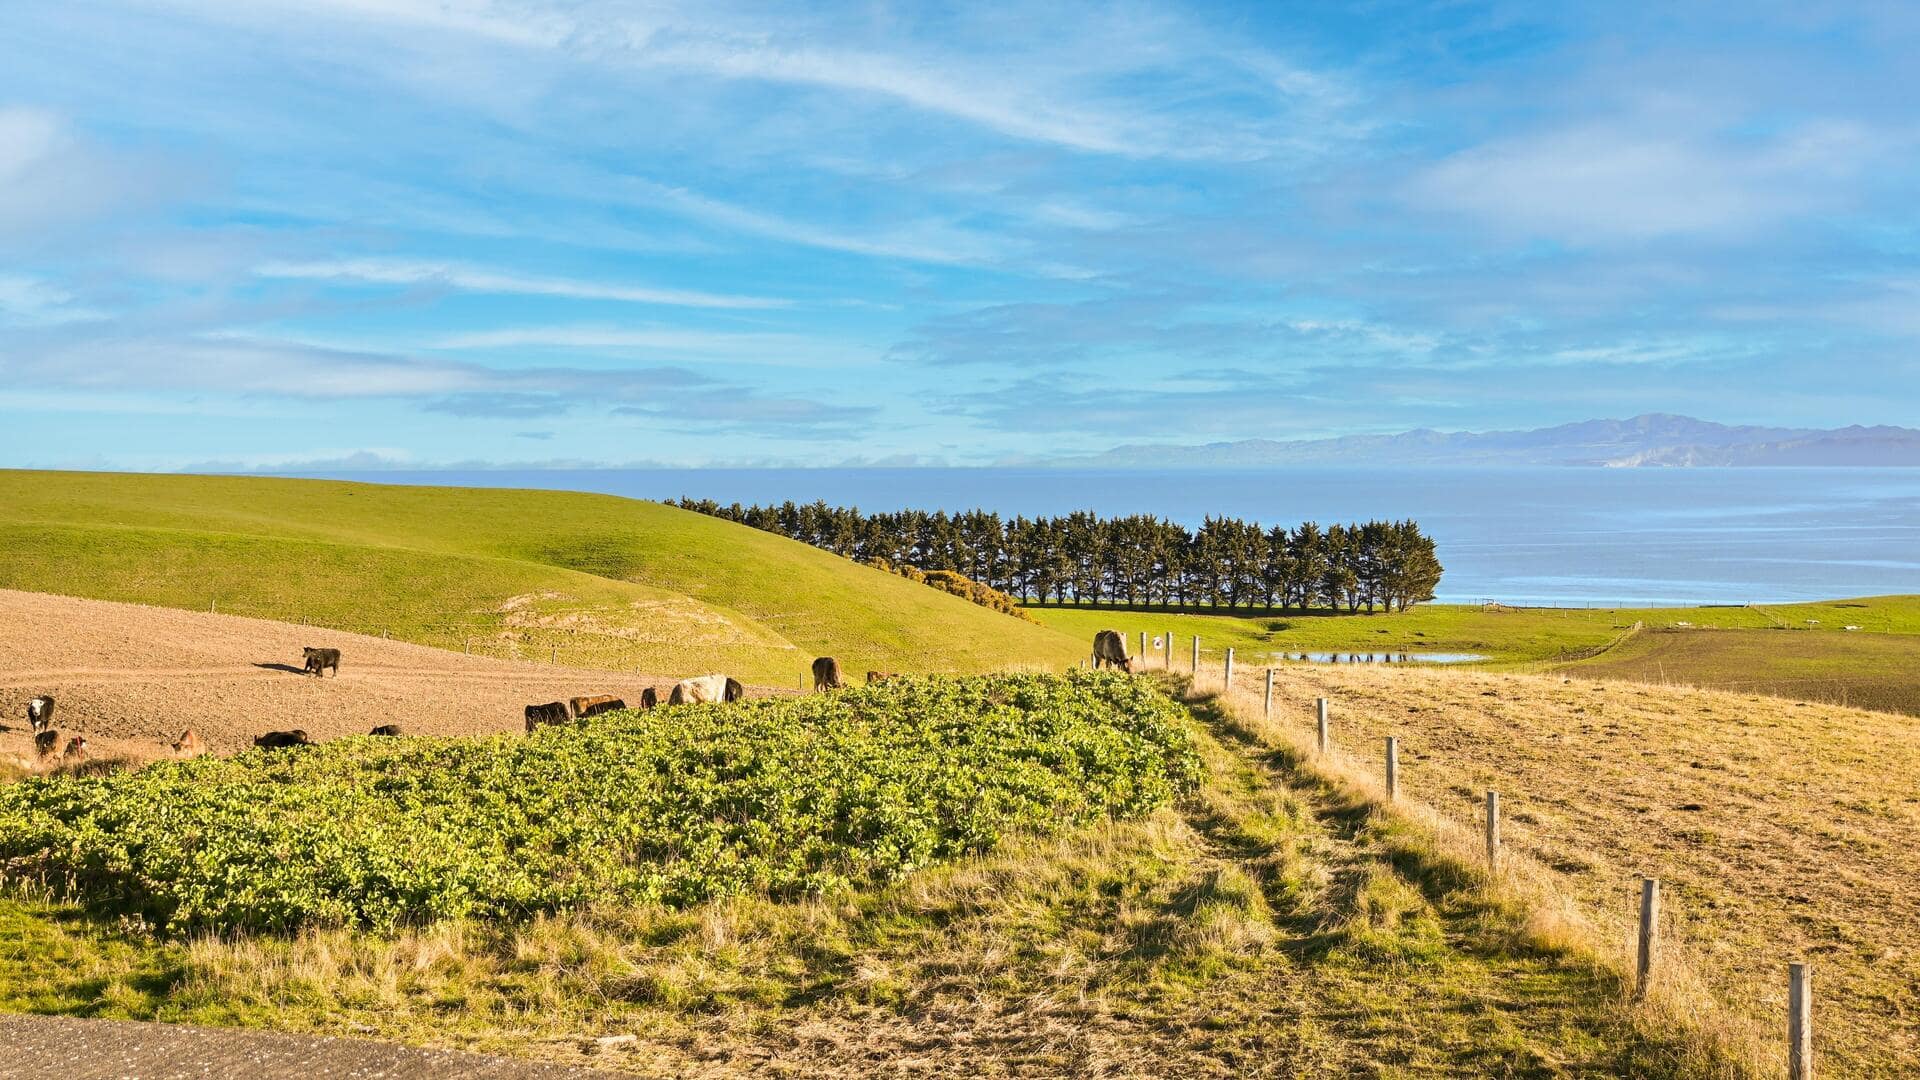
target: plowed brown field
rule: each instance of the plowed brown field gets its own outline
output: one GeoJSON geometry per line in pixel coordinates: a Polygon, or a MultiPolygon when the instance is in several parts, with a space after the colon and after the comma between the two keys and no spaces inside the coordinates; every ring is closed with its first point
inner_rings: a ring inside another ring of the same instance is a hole
{"type": "Polygon", "coordinates": [[[56,697],[56,728],[66,735],[84,735],[94,758],[150,759],[170,755],[167,744],[189,727],[217,754],[244,749],[262,731],[301,728],[316,740],[366,734],[372,726],[397,722],[408,734],[455,735],[523,731],[523,706],[579,695],[611,693],[636,704],[645,687],[666,687],[673,679],[481,657],[296,624],[0,589],[0,755],[31,756],[32,738],[25,717],[27,699],[48,692],[56,697]],[[337,677],[313,678],[301,673],[302,646],[337,647],[344,654],[337,677]]]}

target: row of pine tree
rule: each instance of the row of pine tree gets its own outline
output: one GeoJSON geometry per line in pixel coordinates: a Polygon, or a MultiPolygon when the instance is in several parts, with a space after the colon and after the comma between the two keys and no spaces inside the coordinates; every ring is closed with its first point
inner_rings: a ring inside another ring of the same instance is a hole
{"type": "Polygon", "coordinates": [[[880,560],[925,571],[952,570],[1026,602],[1195,608],[1394,611],[1431,598],[1443,572],[1432,541],[1412,520],[1265,528],[1233,517],[1208,517],[1198,531],[1147,515],[1104,518],[1087,511],[1046,518],[1013,517],[977,510],[956,513],[913,511],[868,514],[823,503],[746,506],[683,498],[673,505],[776,533],[861,561],[880,560]]]}

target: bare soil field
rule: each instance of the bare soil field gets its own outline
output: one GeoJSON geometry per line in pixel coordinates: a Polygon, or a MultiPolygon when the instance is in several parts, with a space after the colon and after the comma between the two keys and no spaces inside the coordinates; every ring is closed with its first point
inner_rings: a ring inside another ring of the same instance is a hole
{"type": "MultiPolygon", "coordinates": [[[[1920,727],[1911,716],[1721,691],[1479,672],[1290,664],[1277,670],[1273,724],[1311,739],[1314,697],[1330,698],[1334,752],[1357,770],[1379,778],[1385,736],[1399,738],[1402,794],[1475,828],[1487,789],[1501,793],[1504,846],[1550,868],[1587,913],[1624,952],[1630,939],[1640,875],[1661,878],[1672,956],[1683,957],[1725,1004],[1768,1033],[1777,1033],[1784,1015],[1788,961],[1810,960],[1816,975],[1817,1051],[1836,1075],[1907,1076],[1920,1052],[1920,727]]],[[[1242,711],[1260,714],[1263,672],[1244,669],[1235,682],[1242,711]]],[[[1201,674],[1202,689],[1220,685],[1217,668],[1201,674]]]]}
{"type": "Polygon", "coordinates": [[[669,686],[673,679],[481,657],[297,624],[0,589],[0,755],[32,756],[32,736],[25,718],[26,702],[38,693],[56,696],[56,728],[66,735],[85,735],[93,758],[142,761],[171,755],[167,745],[189,727],[217,754],[245,749],[264,731],[300,728],[317,740],[365,734],[377,724],[399,724],[408,735],[467,735],[524,731],[523,706],[580,695],[614,694],[636,703],[643,688],[669,686]],[[303,646],[339,648],[344,656],[337,676],[311,677],[300,672],[303,646]]]}

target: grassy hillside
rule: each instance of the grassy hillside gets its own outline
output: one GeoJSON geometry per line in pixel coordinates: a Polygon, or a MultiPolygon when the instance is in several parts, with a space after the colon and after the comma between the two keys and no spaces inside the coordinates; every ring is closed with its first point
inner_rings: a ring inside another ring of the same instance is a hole
{"type": "Polygon", "coordinates": [[[324,624],[433,645],[563,662],[671,673],[726,669],[756,681],[795,686],[815,655],[835,655],[850,670],[975,671],[1013,665],[1060,667],[1075,663],[1084,648],[1063,635],[767,533],[649,502],[567,492],[411,487],[261,478],[0,471],[0,586],[324,624]]]}
{"type": "MultiPolygon", "coordinates": [[[[1906,1076],[1920,1055],[1920,925],[1912,917],[1920,898],[1920,807],[1912,782],[1920,772],[1920,734],[1906,717],[1753,695],[1460,670],[1290,665],[1279,676],[1273,727],[1304,741],[1314,729],[1313,698],[1329,697],[1338,762],[1378,781],[1383,738],[1399,738],[1402,791],[1473,833],[1487,789],[1500,791],[1507,848],[1550,873],[1554,888],[1575,900],[1622,956],[1633,926],[1638,878],[1650,874],[1664,882],[1670,955],[1686,963],[1716,999],[1778,1047],[1788,960],[1808,960],[1815,970],[1821,1072],[1847,1076],[1906,1076]]],[[[1238,689],[1246,712],[1260,711],[1260,678],[1248,671],[1238,689]]]]}
{"type": "MultiPolygon", "coordinates": [[[[998,837],[990,852],[930,866],[884,886],[829,888],[820,896],[779,902],[759,893],[696,904],[607,903],[525,919],[444,920],[376,935],[318,926],[293,935],[156,936],[139,920],[28,896],[0,901],[0,1009],[318,1030],[578,1061],[658,1076],[839,1075],[1517,1076],[1616,1075],[1675,1077],[1738,1075],[1739,1060],[1648,1010],[1624,1008],[1617,978],[1523,906],[1489,890],[1477,869],[1434,848],[1402,817],[1303,773],[1254,730],[1204,703],[1172,719],[1204,768],[1199,790],[1177,803],[1060,832],[1069,818],[998,837]],[[639,1036],[602,1050],[600,1036],[639,1036]]],[[[971,770],[1026,786],[1036,767],[1124,775],[1120,760],[1076,732],[1073,754],[974,758],[970,744],[927,764],[952,775],[908,798],[970,798],[971,770]]],[[[812,767],[824,793],[869,795],[863,769],[839,769],[825,742],[812,767]]],[[[911,819],[887,811],[836,826],[889,843],[911,819]]],[[[1141,680],[1081,676],[1075,682],[1160,701],[1141,680]]],[[[1007,791],[985,802],[1049,819],[1050,809],[1007,791]]],[[[726,782],[769,796],[750,770],[726,782]]],[[[730,828],[752,826],[731,803],[730,828]]],[[[1013,724],[1004,738],[1043,738],[1013,724]]]]}

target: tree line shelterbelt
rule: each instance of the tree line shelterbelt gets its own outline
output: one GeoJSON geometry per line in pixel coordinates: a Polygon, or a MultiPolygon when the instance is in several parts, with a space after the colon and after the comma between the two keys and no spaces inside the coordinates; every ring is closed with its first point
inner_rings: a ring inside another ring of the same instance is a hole
{"type": "Polygon", "coordinates": [[[683,497],[672,505],[773,532],[861,561],[957,572],[1028,603],[1355,611],[1398,610],[1432,598],[1443,571],[1432,541],[1413,520],[1267,527],[1232,517],[1208,517],[1197,531],[1147,514],[1106,518],[1085,511],[1057,517],[1003,517],[988,511],[867,513],[821,503],[741,506],[683,497]]]}

